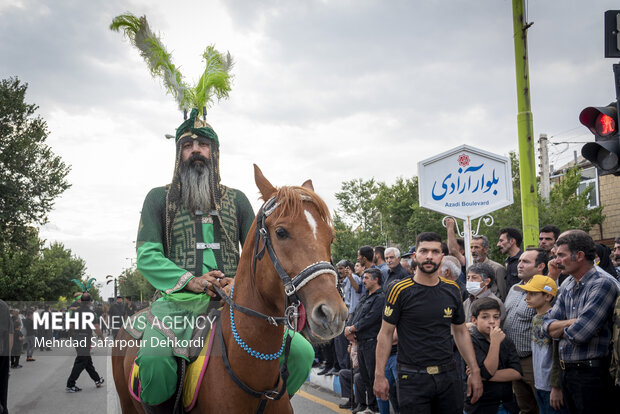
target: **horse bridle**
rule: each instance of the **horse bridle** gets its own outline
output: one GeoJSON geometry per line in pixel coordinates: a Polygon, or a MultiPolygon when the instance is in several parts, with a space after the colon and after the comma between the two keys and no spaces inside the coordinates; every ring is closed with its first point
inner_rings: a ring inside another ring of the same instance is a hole
{"type": "MultiPolygon", "coordinates": [[[[267,251],[275,269],[282,281],[289,306],[284,316],[291,312],[291,306],[296,314],[300,301],[295,292],[315,278],[322,274],[329,273],[334,275],[334,286],[336,286],[338,280],[336,271],[334,267],[330,262],[320,261],[312,264],[308,266],[291,279],[291,278],[282,266],[274,250],[269,233],[265,223],[267,218],[272,214],[279,205],[276,196],[272,196],[259,210],[256,221],[256,236],[253,257],[253,264],[252,268],[255,276],[257,262],[263,258],[265,251],[267,251]],[[259,252],[259,246],[262,239],[262,248],[259,252]]],[[[302,200],[310,201],[312,200],[309,196],[300,195],[302,200]]],[[[291,328],[295,330],[296,326],[291,328]]]]}
{"type": "MultiPolygon", "coordinates": [[[[287,325],[292,331],[296,333],[299,314],[298,309],[301,303],[296,292],[312,280],[322,274],[333,274],[336,287],[338,279],[335,268],[330,262],[320,261],[309,265],[292,278],[288,274],[282,266],[274,250],[265,221],[278,207],[277,196],[273,196],[261,206],[256,218],[256,235],[253,253],[252,272],[255,277],[256,271],[256,265],[264,256],[266,250],[284,286],[287,306],[283,317],[270,316],[238,304],[219,287],[213,284],[211,285],[226,303],[232,308],[251,316],[266,320],[274,326],[287,325]],[[262,239],[262,249],[258,250],[262,239]]],[[[237,385],[247,393],[261,400],[257,412],[263,412],[267,401],[280,399],[286,389],[286,383],[289,375],[287,365],[291,336],[287,338],[284,352],[285,356],[285,361],[280,370],[280,380],[278,385],[275,389],[261,392],[252,389],[236,376],[229,363],[221,329],[219,329],[220,341],[225,366],[230,376],[237,385]]],[[[300,195],[304,201],[313,201],[309,196],[300,195]]]]}
{"type": "MultiPolygon", "coordinates": [[[[337,273],[331,262],[321,261],[309,265],[292,278],[283,268],[275,252],[265,221],[275,210],[279,204],[276,200],[276,196],[272,196],[259,210],[256,220],[256,235],[253,256],[252,271],[255,276],[257,262],[263,259],[266,250],[275,269],[282,281],[287,299],[287,306],[284,317],[270,316],[240,305],[224,293],[222,289],[215,285],[211,285],[227,304],[235,309],[247,314],[267,321],[274,326],[281,325],[286,325],[295,332],[297,328],[297,322],[299,315],[298,310],[300,302],[296,292],[312,280],[322,274],[328,273],[333,275],[337,287],[337,273]],[[262,248],[259,250],[262,241],[262,248]]],[[[309,197],[301,195],[303,200],[312,201],[309,197]]]]}

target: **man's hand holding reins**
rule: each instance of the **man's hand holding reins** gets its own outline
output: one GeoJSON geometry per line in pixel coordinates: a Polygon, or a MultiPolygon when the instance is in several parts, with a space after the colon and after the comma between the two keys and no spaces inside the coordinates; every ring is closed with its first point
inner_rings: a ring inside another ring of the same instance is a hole
{"type": "Polygon", "coordinates": [[[217,294],[212,284],[217,284],[218,287],[223,288],[229,284],[231,280],[229,278],[225,278],[223,273],[218,270],[213,270],[199,277],[195,277],[188,282],[186,286],[186,289],[195,293],[205,293],[214,298],[217,294]]]}

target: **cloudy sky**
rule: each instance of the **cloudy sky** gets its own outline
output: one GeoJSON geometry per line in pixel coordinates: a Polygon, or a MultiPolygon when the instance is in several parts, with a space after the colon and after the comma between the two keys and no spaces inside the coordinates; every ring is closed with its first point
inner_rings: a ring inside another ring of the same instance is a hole
{"type": "MultiPolygon", "coordinates": [[[[113,17],[124,12],[147,16],[153,30],[157,31],[188,81],[195,82],[202,71],[201,53],[208,43],[231,53],[236,62],[230,99],[212,107],[207,118],[220,137],[223,183],[244,191],[256,209],[259,205],[251,164],[257,163],[274,185],[299,184],[309,177],[332,209],[337,207],[334,195],[344,180],[373,177],[391,183],[399,176],[417,175],[417,162],[464,143],[503,155],[517,148],[516,97],[511,0],[444,1],[318,0],[295,1],[205,0],[182,3],[135,1],[0,0],[0,77],[16,76],[29,84],[27,101],[38,104],[51,133],[47,144],[71,166],[71,187],[57,202],[41,237],[61,242],[86,261],[89,274],[103,281],[107,274],[117,275],[135,259],[134,241],[143,199],[150,188],[168,183],[173,173],[174,143],[165,139],[183,120],[172,98],[165,94],[160,81],[151,78],[143,61],[122,35],[107,29],[113,17]]],[[[578,121],[578,114],[584,106],[606,104],[614,100],[612,60],[603,58],[603,12],[618,6],[616,1],[532,0],[528,6],[530,72],[534,134],[546,133],[551,137],[550,162],[556,166],[570,159],[580,145],[559,142],[592,140],[578,121]]]]}

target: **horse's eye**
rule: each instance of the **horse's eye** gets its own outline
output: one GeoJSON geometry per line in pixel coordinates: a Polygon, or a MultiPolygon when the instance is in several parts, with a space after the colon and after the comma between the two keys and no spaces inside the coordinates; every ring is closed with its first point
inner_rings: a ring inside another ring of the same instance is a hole
{"type": "Polygon", "coordinates": [[[289,235],[289,233],[284,228],[280,227],[279,227],[275,229],[276,236],[280,239],[284,239],[288,237],[289,235]]]}

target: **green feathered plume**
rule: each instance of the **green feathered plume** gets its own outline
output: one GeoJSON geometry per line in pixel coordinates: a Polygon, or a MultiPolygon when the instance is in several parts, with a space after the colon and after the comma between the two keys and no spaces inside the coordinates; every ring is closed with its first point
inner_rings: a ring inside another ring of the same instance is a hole
{"type": "Polygon", "coordinates": [[[86,290],[86,288],[80,280],[76,279],[72,279],[71,281],[75,283],[80,289],[83,292],[87,291],[86,290]]]}
{"type": "Polygon", "coordinates": [[[89,290],[91,288],[92,284],[96,279],[96,278],[92,277],[94,278],[89,279],[86,284],[86,288],[84,289],[89,290]]]}
{"type": "Polygon", "coordinates": [[[206,68],[196,86],[190,87],[184,80],[177,67],[172,63],[171,56],[166,50],[158,37],[151,31],[145,16],[138,18],[129,13],[114,17],[110,29],[116,31],[122,31],[132,44],[139,49],[149,68],[153,77],[161,77],[168,92],[173,95],[181,110],[200,109],[213,103],[215,98],[219,99],[228,98],[231,87],[232,76],[229,72],[233,64],[232,58],[229,53],[225,55],[215,50],[213,45],[207,47],[203,55],[206,64],[206,68]]]}

